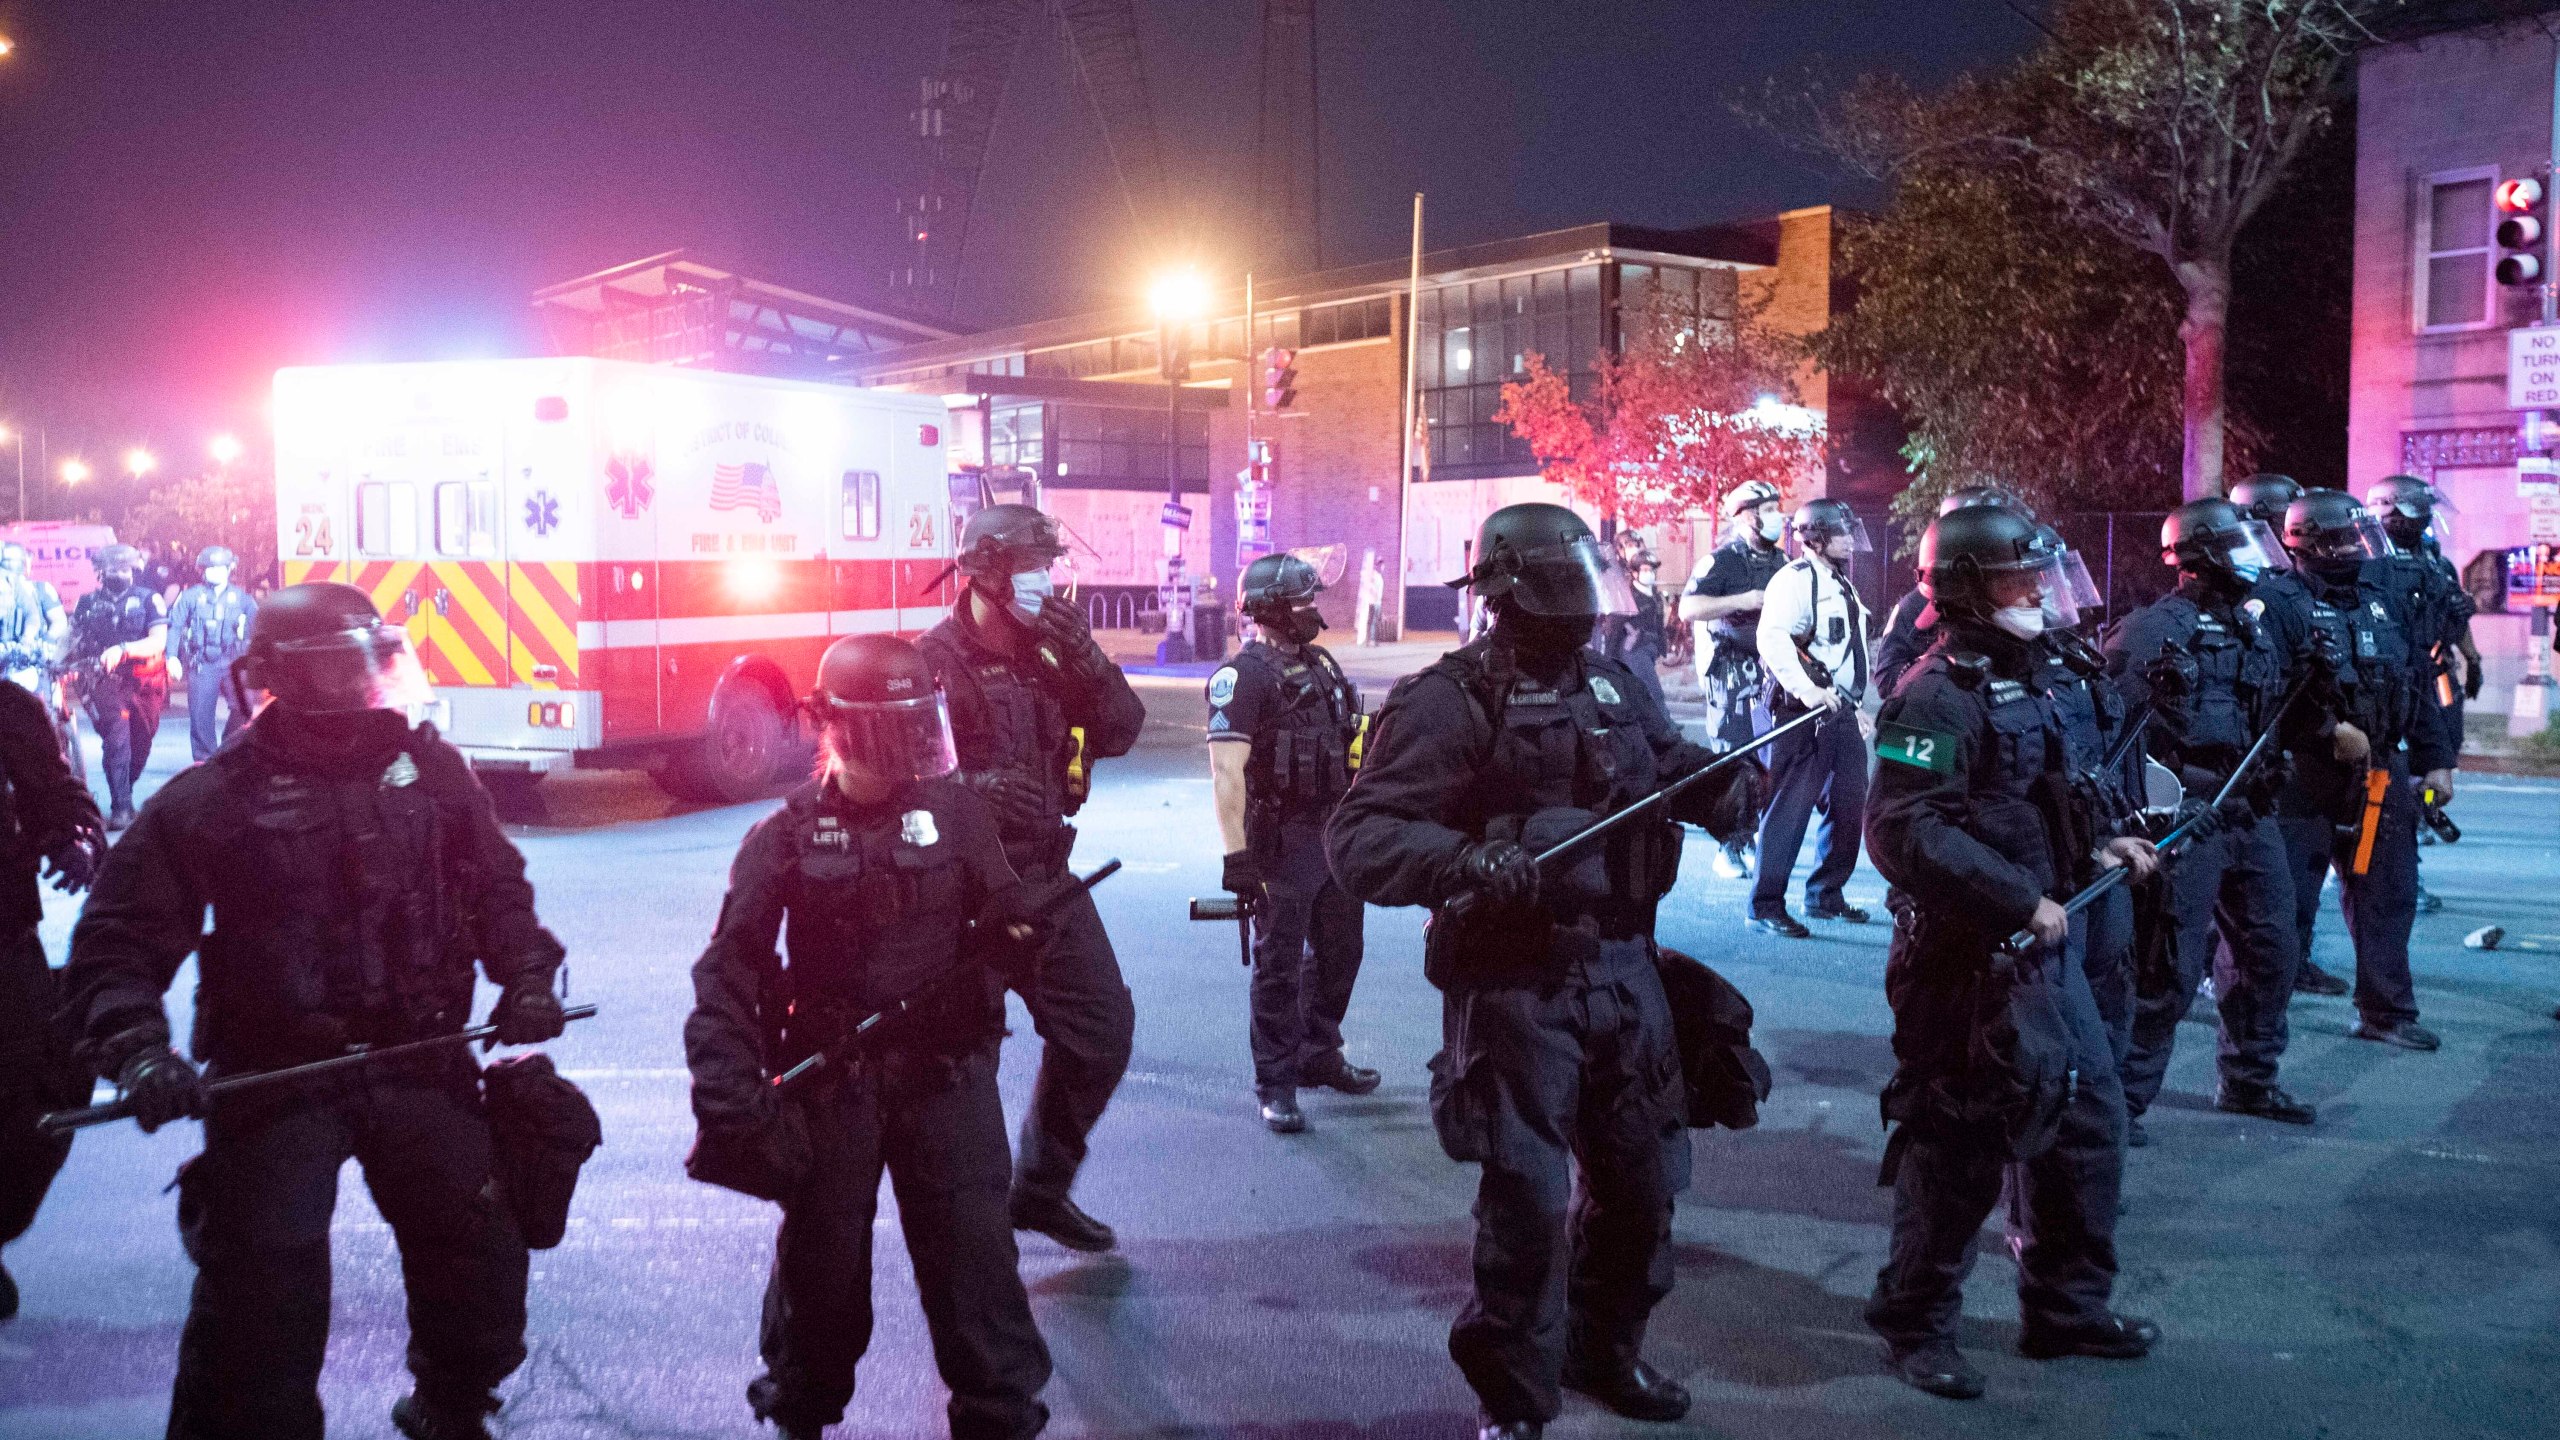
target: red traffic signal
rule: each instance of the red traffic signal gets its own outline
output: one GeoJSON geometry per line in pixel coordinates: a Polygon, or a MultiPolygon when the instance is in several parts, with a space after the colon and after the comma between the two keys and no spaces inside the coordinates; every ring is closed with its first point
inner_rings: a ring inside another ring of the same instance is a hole
{"type": "Polygon", "coordinates": [[[2543,278],[2544,260],[2538,252],[2546,234],[2545,189],[2541,181],[2526,176],[2501,181],[2493,193],[2498,218],[2494,234],[2495,244],[2501,252],[2495,264],[2495,278],[2503,285],[2518,286],[2534,284],[2543,278]]]}
{"type": "Polygon", "coordinates": [[[1263,353],[1263,397],[1265,410],[1277,412],[1288,410],[1294,405],[1297,395],[1298,376],[1294,364],[1295,350],[1274,345],[1263,353]]]}

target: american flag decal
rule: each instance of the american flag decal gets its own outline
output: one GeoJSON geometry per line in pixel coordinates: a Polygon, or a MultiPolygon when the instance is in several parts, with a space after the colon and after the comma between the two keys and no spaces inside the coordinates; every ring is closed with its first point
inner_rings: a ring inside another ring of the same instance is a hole
{"type": "Polygon", "coordinates": [[[767,465],[758,463],[716,465],[709,504],[713,510],[753,509],[760,520],[769,524],[778,519],[782,507],[778,483],[767,465]]]}

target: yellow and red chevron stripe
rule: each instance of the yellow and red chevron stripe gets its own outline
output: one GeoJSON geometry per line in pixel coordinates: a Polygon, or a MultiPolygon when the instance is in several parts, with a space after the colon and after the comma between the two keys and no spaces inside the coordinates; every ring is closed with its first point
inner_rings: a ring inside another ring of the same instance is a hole
{"type": "Polygon", "coordinates": [[[288,584],[336,580],[366,591],[389,621],[404,625],[431,681],[437,684],[493,687],[576,688],[580,659],[576,637],[580,611],[578,568],[572,561],[509,564],[475,561],[346,561],[287,561],[284,578],[288,584]]]}

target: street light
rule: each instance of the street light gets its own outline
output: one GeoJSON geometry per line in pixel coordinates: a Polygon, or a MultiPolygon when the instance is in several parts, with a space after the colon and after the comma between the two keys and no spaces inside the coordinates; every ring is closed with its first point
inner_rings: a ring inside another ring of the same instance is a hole
{"type": "Polygon", "coordinates": [[[156,469],[156,459],[146,448],[134,447],[126,452],[124,459],[125,466],[130,475],[138,479],[156,469]]]}
{"type": "Polygon", "coordinates": [[[75,457],[66,460],[59,469],[63,483],[70,486],[75,486],[84,482],[90,478],[92,473],[91,468],[81,459],[75,457]]]}
{"type": "Polygon", "coordinates": [[[1212,300],[1209,282],[1197,269],[1186,266],[1159,272],[1148,287],[1147,301],[1159,328],[1159,369],[1167,388],[1166,444],[1168,499],[1164,512],[1165,585],[1162,606],[1167,624],[1160,663],[1187,663],[1195,657],[1192,612],[1185,592],[1182,544],[1189,517],[1182,503],[1180,455],[1179,394],[1189,371],[1189,343],[1192,326],[1209,311],[1212,300]]]}
{"type": "Polygon", "coordinates": [[[0,441],[13,442],[16,452],[18,483],[17,507],[13,518],[22,523],[27,519],[26,506],[24,433],[12,427],[0,426],[0,441]]]}
{"type": "Polygon", "coordinates": [[[0,58],[4,58],[12,53],[16,47],[14,41],[4,34],[0,34],[0,58]]]}
{"type": "Polygon", "coordinates": [[[236,436],[226,433],[213,436],[208,445],[209,453],[218,466],[225,466],[239,459],[243,452],[243,446],[236,436]]]}

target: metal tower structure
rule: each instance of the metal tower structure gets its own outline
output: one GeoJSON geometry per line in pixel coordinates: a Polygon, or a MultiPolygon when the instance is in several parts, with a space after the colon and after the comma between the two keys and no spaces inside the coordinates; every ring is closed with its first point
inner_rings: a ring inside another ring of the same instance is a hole
{"type": "Polygon", "coordinates": [[[1261,0],[1259,96],[1256,141],[1254,270],[1261,275],[1301,274],[1321,267],[1319,127],[1317,105],[1316,0],[1261,0]]]}
{"type": "Polygon", "coordinates": [[[1008,80],[1025,35],[1037,20],[1055,28],[1097,122],[1120,197],[1134,225],[1164,224],[1168,215],[1163,162],[1145,77],[1131,0],[956,0],[942,70],[922,83],[921,104],[913,116],[929,158],[923,192],[898,204],[910,256],[890,273],[890,286],[919,314],[949,315],[956,304],[958,278],[978,182],[1008,80]]]}

